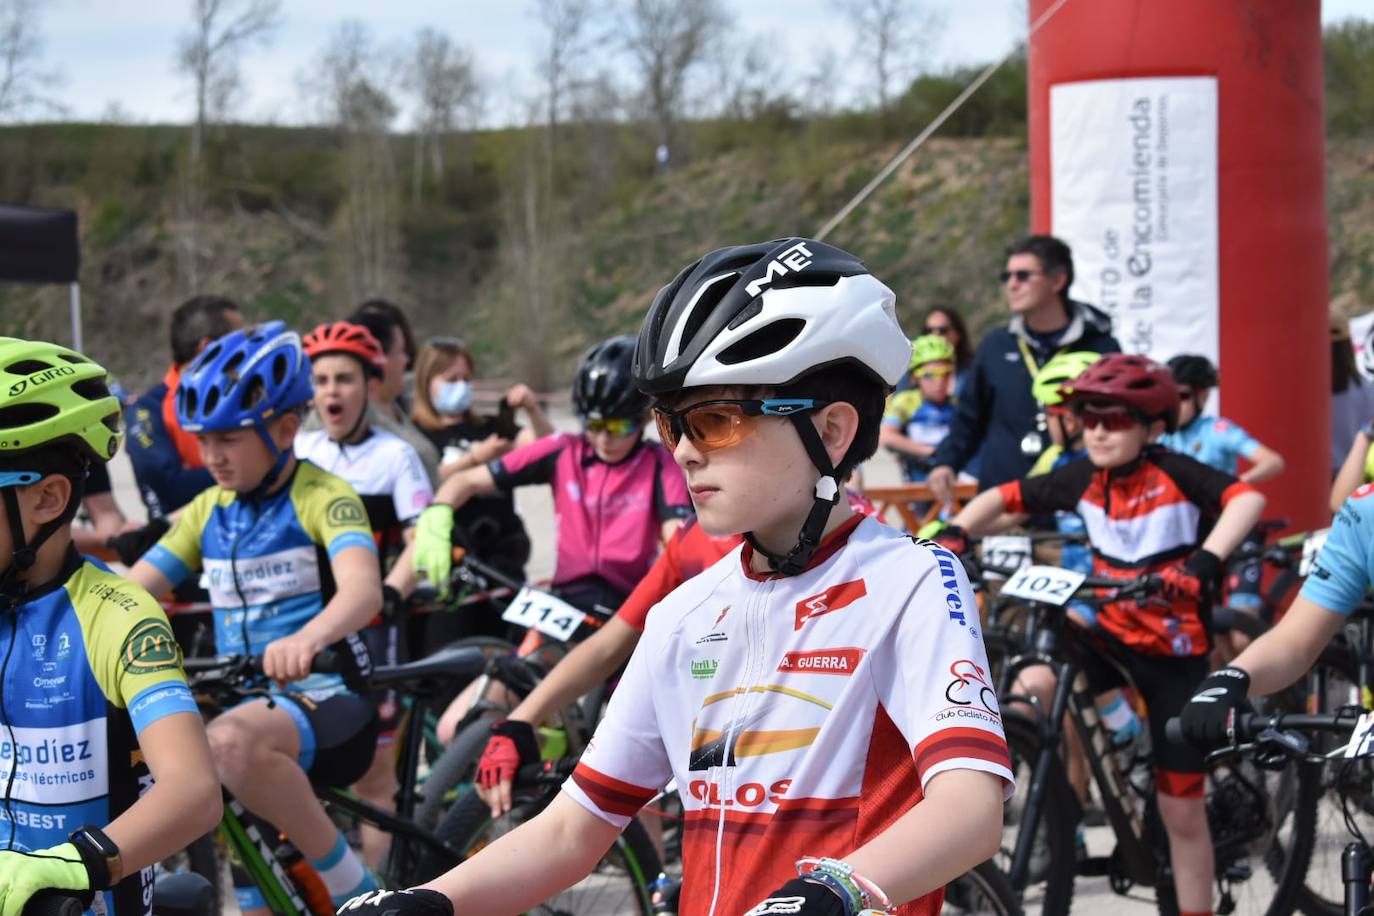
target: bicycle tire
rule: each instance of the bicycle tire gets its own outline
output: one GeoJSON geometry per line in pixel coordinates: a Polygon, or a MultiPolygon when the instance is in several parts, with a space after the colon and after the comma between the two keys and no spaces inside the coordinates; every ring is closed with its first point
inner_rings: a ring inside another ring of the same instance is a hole
{"type": "Polygon", "coordinates": [[[185,872],[195,874],[204,878],[210,883],[214,896],[214,913],[221,911],[226,889],[224,870],[219,856],[217,842],[217,831],[212,831],[193,842],[180,852],[162,862],[161,867],[164,872],[171,873],[185,872]]]}
{"type": "MultiPolygon", "coordinates": [[[[651,841],[641,824],[632,819],[590,876],[548,901],[525,910],[528,914],[570,916],[594,912],[634,912],[646,916],[651,914],[650,886],[661,870],[661,864],[651,841]],[[607,909],[603,892],[608,880],[621,886],[619,892],[612,890],[611,897],[618,902],[607,909]],[[589,910],[587,903],[596,904],[589,910]]],[[[487,805],[472,792],[462,795],[448,811],[435,835],[470,857],[503,834],[538,813],[554,793],[530,800],[520,800],[511,812],[493,822],[487,805]]]]}
{"type": "Polygon", "coordinates": [[[946,886],[944,906],[941,912],[953,916],[1022,916],[1023,909],[1008,878],[991,860],[978,865],[946,886]]]}
{"type": "MultiPolygon", "coordinates": [[[[1049,775],[1045,802],[1042,808],[1040,831],[1048,858],[1043,880],[1028,884],[1028,895],[1034,887],[1039,889],[1042,916],[1067,916],[1071,908],[1077,865],[1074,839],[1076,826],[1069,814],[1080,807],[1065,774],[1060,758],[1057,754],[1052,761],[1053,770],[1049,775]]],[[[1016,793],[1006,804],[1015,808],[1018,802],[1023,805],[1033,766],[1042,744],[1038,724],[1024,714],[1003,709],[1003,723],[1016,784],[1016,793]]],[[[996,868],[1005,874],[1009,870],[1020,826],[1016,819],[1007,818],[1004,828],[1002,849],[995,861],[996,868]]]]}
{"type": "Polygon", "coordinates": [[[470,775],[491,736],[492,718],[480,717],[460,730],[431,768],[419,790],[420,798],[414,813],[415,822],[424,829],[431,829],[440,822],[446,795],[470,775]]]}
{"type": "MultiPolygon", "coordinates": [[[[1313,859],[1297,896],[1297,907],[1307,916],[1342,916],[1345,912],[1343,890],[1340,880],[1340,855],[1345,844],[1350,838],[1340,810],[1340,802],[1336,792],[1336,783],[1343,778],[1342,760],[1325,766],[1321,773],[1321,794],[1316,803],[1313,859]]],[[[1324,679],[1334,678],[1358,694],[1356,660],[1344,643],[1332,643],[1323,650],[1313,670],[1313,674],[1324,679]]],[[[1328,712],[1348,704],[1351,698],[1348,692],[1337,689],[1329,699],[1326,709],[1314,709],[1313,712],[1328,712]]],[[[1368,813],[1374,805],[1374,798],[1367,794],[1364,801],[1356,804],[1368,813]]]]}

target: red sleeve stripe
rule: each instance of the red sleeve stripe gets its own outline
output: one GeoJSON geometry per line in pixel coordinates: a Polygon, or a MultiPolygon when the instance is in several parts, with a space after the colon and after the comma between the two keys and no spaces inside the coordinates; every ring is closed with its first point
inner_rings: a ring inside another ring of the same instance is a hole
{"type": "Polygon", "coordinates": [[[1025,512],[1021,491],[1021,481],[1015,480],[998,486],[997,489],[1005,502],[1005,511],[1012,513],[1025,512]]]}
{"type": "Polygon", "coordinates": [[[1235,497],[1242,494],[1252,492],[1258,492],[1255,487],[1242,481],[1236,481],[1224,490],[1221,497],[1221,504],[1223,508],[1235,497]]]}
{"type": "Polygon", "coordinates": [[[971,758],[1002,766],[1010,770],[1010,760],[1005,740],[999,735],[978,729],[958,728],[948,728],[940,731],[928,737],[915,748],[913,755],[918,775],[922,780],[926,772],[936,765],[952,759],[971,758]]]}
{"type": "Polygon", "coordinates": [[[627,783],[601,773],[580,762],[571,776],[573,781],[599,809],[610,814],[629,817],[634,815],[656,794],[656,790],[627,783]]]}

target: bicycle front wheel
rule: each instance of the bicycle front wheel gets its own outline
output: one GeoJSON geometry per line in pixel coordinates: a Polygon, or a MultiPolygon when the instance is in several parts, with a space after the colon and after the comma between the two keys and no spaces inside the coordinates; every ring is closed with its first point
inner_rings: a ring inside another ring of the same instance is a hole
{"type": "Polygon", "coordinates": [[[977,866],[946,886],[943,913],[953,916],[1021,916],[1023,911],[1009,880],[991,860],[977,866]]]}
{"type": "MultiPolygon", "coordinates": [[[[542,916],[608,916],[630,913],[650,915],[650,886],[661,869],[659,858],[649,837],[638,820],[632,820],[590,874],[580,882],[541,904],[528,908],[525,912],[542,916]]],[[[463,852],[464,858],[471,857],[537,813],[543,806],[543,800],[520,804],[501,818],[493,820],[488,807],[474,792],[459,797],[447,814],[437,833],[438,837],[463,852]]]]}

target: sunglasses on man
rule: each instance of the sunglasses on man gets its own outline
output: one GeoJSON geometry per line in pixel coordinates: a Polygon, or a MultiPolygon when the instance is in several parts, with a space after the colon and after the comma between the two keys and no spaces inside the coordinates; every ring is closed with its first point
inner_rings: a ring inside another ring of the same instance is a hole
{"type": "Polygon", "coordinates": [[[1043,275],[1043,271],[1023,269],[1017,270],[1003,270],[1000,274],[1000,280],[1002,284],[1006,284],[1013,278],[1019,283],[1027,283],[1032,276],[1043,275]]]}

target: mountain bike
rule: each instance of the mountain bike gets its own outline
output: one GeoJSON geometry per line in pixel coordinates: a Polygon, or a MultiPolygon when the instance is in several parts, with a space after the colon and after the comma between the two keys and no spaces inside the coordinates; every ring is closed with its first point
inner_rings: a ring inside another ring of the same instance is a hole
{"type": "MultiPolygon", "coordinates": [[[[1329,877],[1339,876],[1341,899],[1335,912],[1347,916],[1367,916],[1374,908],[1371,904],[1371,881],[1374,877],[1374,851],[1358,825],[1359,815],[1370,816],[1367,806],[1370,762],[1374,755],[1374,713],[1354,705],[1331,713],[1309,714],[1275,714],[1237,713],[1233,726],[1234,744],[1212,752],[1207,759],[1250,758],[1256,766],[1271,770],[1313,764],[1343,771],[1335,783],[1343,821],[1350,839],[1341,852],[1339,867],[1329,877]],[[1317,732],[1340,737],[1340,746],[1328,748],[1329,742],[1311,739],[1305,732],[1317,732]],[[1358,787],[1358,794],[1351,794],[1349,787],[1358,787]]],[[[1166,726],[1172,740],[1182,740],[1181,722],[1175,717],[1166,726]]]]}
{"type": "MultiPolygon", "coordinates": [[[[1031,885],[1043,883],[1043,913],[1061,916],[1069,911],[1076,874],[1106,874],[1114,892],[1124,895],[1133,886],[1154,887],[1160,913],[1177,914],[1168,857],[1168,841],[1156,807],[1151,760],[1135,758],[1125,773],[1094,707],[1095,689],[1086,672],[1105,666],[1118,682],[1133,686],[1124,660],[1116,646],[1069,622],[1066,606],[1071,600],[1097,605],[1124,600],[1146,600],[1158,590],[1158,580],[1148,576],[1130,580],[1091,577],[1051,567],[1026,566],[1019,570],[998,570],[1010,576],[1001,596],[1023,600],[1027,611],[1026,639],[1020,651],[1008,660],[1001,674],[999,694],[1017,788],[1007,815],[1007,846],[999,860],[1017,893],[1024,894],[1031,885]],[[1080,873],[1074,848],[1074,832],[1082,809],[1069,783],[1059,753],[1066,713],[1087,750],[1090,774],[1118,843],[1110,857],[1086,860],[1080,873]],[[1055,671],[1057,687],[1049,710],[1043,710],[1029,697],[1018,697],[1007,690],[1021,670],[1041,663],[1055,671]],[[1037,845],[1048,855],[1043,879],[1032,880],[1031,859],[1037,845]]],[[[1311,853],[1319,776],[1309,765],[1271,774],[1240,761],[1219,763],[1208,772],[1206,803],[1216,854],[1216,878],[1220,891],[1219,913],[1240,912],[1278,916],[1290,912],[1311,853]]],[[[1301,699],[1280,698],[1300,709],[1301,699]]]]}
{"type": "MultiPolygon", "coordinates": [[[[378,878],[388,885],[407,886],[425,881],[459,862],[459,852],[413,822],[418,769],[424,740],[424,713],[429,704],[454,681],[473,679],[483,670],[489,657],[479,647],[457,646],[407,664],[374,669],[358,687],[403,686],[411,702],[410,713],[398,737],[400,789],[394,814],[357,798],[344,787],[313,784],[315,793],[330,814],[347,822],[367,822],[394,837],[378,878]]],[[[313,869],[294,846],[263,820],[253,815],[226,791],[224,816],[216,833],[233,861],[261,893],[274,913],[330,915],[335,909],[313,869]]],[[[261,672],[261,660],[250,656],[225,656],[207,659],[188,659],[185,663],[193,692],[209,710],[226,709],[253,698],[271,698],[261,672]]],[[[339,665],[328,653],[321,653],[312,670],[335,674],[339,665]]],[[[219,891],[220,869],[217,863],[199,872],[219,891]]]]}

